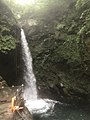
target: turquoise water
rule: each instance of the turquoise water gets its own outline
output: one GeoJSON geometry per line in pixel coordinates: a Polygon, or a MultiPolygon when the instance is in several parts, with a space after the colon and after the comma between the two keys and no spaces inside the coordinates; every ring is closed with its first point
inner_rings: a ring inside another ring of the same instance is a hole
{"type": "Polygon", "coordinates": [[[52,110],[50,110],[43,114],[34,114],[33,116],[33,120],[90,120],[90,106],[89,105],[83,106],[84,105],[80,106],[73,105],[61,104],[57,104],[59,103],[55,104],[54,109],[52,110]]]}

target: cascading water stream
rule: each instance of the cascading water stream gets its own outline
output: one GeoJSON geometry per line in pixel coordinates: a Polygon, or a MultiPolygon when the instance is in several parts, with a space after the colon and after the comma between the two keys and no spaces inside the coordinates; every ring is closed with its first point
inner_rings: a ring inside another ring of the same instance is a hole
{"type": "Polygon", "coordinates": [[[36,80],[35,76],[33,72],[32,63],[32,58],[28,45],[25,34],[23,29],[21,29],[21,39],[22,53],[24,64],[24,74],[23,78],[24,78],[26,84],[25,85],[24,94],[24,98],[26,102],[26,106],[27,106],[29,110],[33,112],[33,111],[37,112],[37,111],[41,113],[45,112],[50,109],[52,108],[52,110],[55,104],[57,102],[52,100],[46,99],[41,99],[36,96],[38,96],[37,93],[36,84],[36,80]]]}
{"type": "Polygon", "coordinates": [[[24,69],[24,79],[26,83],[25,93],[24,91],[25,94],[24,95],[25,100],[26,99],[37,99],[37,93],[36,84],[36,80],[33,72],[32,65],[32,58],[28,45],[25,35],[24,31],[23,30],[22,28],[21,31],[21,39],[22,43],[21,41],[22,47],[22,51],[24,64],[25,68],[24,69]]]}

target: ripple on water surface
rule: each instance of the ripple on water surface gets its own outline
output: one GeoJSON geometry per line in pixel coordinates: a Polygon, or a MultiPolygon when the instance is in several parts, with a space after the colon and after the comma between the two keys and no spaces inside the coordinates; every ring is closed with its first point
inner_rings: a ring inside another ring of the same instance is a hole
{"type": "Polygon", "coordinates": [[[29,100],[26,103],[26,105],[31,112],[32,110],[33,116],[33,120],[90,120],[90,106],[86,105],[88,106],[79,106],[66,104],[51,100],[47,99],[40,99],[38,100],[33,101],[29,100]]]}

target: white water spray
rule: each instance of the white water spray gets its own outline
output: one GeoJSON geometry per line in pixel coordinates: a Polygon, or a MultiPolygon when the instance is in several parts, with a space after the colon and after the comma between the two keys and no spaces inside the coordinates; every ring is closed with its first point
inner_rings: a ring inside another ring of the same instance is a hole
{"type": "Polygon", "coordinates": [[[22,28],[21,31],[21,40],[22,50],[24,65],[25,65],[24,72],[24,79],[26,83],[26,87],[24,92],[24,96],[25,100],[28,99],[37,99],[37,93],[36,84],[36,80],[33,72],[32,65],[32,58],[28,45],[25,35],[24,31],[23,30],[22,28]]]}
{"type": "Polygon", "coordinates": [[[25,66],[24,71],[24,79],[26,83],[25,89],[24,92],[24,98],[26,101],[26,105],[29,110],[36,113],[46,113],[49,109],[53,109],[54,105],[58,102],[52,100],[46,99],[38,99],[37,96],[36,81],[33,71],[32,66],[32,58],[28,45],[25,35],[24,31],[23,30],[22,28],[21,31],[21,40],[22,50],[24,65],[25,66]]]}

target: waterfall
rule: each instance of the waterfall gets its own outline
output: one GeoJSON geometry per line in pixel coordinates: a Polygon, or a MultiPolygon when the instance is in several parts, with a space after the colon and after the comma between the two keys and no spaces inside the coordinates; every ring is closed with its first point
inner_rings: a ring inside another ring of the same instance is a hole
{"type": "Polygon", "coordinates": [[[26,38],[25,34],[23,29],[21,29],[21,39],[22,53],[24,64],[24,74],[23,78],[24,78],[26,84],[25,87],[24,94],[24,98],[25,100],[30,99],[37,99],[37,93],[36,84],[36,80],[35,76],[33,72],[32,63],[32,59],[31,52],[30,52],[28,44],[26,38]]]}
{"type": "Polygon", "coordinates": [[[37,98],[37,95],[36,82],[35,76],[33,72],[32,63],[32,58],[28,45],[25,34],[22,28],[21,31],[21,39],[22,53],[24,64],[24,73],[23,80],[24,78],[26,85],[25,83],[24,95],[24,99],[26,102],[26,104],[25,104],[30,111],[31,113],[31,110],[34,114],[34,112],[37,113],[37,112],[40,113],[46,113],[46,111],[50,110],[52,111],[54,107],[55,103],[57,103],[57,102],[52,100],[46,99],[37,98]]]}

